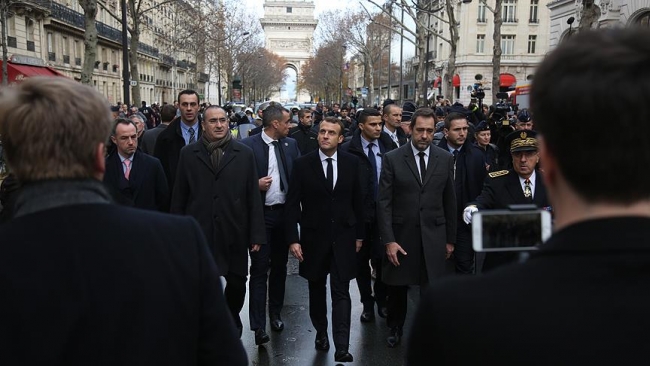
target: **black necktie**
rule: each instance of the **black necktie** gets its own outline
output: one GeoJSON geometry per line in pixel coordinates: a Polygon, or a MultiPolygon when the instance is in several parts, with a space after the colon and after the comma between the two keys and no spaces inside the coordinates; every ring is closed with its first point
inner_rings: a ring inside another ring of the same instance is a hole
{"type": "Polygon", "coordinates": [[[372,152],[374,151],[372,149],[375,143],[371,143],[367,145],[368,151],[367,155],[369,160],[372,172],[371,173],[373,185],[374,193],[375,197],[377,197],[378,184],[377,169],[376,154],[372,152]]]}
{"type": "Polygon", "coordinates": [[[281,191],[286,192],[285,187],[288,187],[287,174],[286,169],[286,165],[284,162],[284,154],[281,146],[278,141],[273,141],[272,143],[274,146],[274,150],[278,167],[280,178],[280,185],[281,191]]]}
{"type": "Polygon", "coordinates": [[[457,149],[454,149],[453,152],[454,168],[453,166],[454,172],[453,170],[454,181],[456,177],[456,165],[457,159],[459,152],[457,149]]]}
{"type": "Polygon", "coordinates": [[[328,185],[333,191],[334,185],[334,179],[333,175],[334,175],[333,169],[332,158],[327,158],[327,178],[328,185]]]}
{"type": "Polygon", "coordinates": [[[420,166],[421,182],[423,185],[424,183],[424,182],[426,174],[426,170],[425,153],[421,151],[421,152],[418,153],[419,157],[420,166]]]}
{"type": "Polygon", "coordinates": [[[189,143],[194,143],[196,141],[195,136],[195,131],[191,126],[188,130],[189,134],[190,134],[189,143]]]}

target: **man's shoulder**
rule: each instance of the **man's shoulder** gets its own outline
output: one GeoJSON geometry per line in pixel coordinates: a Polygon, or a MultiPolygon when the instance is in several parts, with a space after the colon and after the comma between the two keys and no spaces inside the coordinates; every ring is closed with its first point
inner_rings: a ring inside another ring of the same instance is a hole
{"type": "Polygon", "coordinates": [[[509,170],[498,170],[500,171],[496,171],[488,173],[488,177],[492,180],[501,180],[510,174],[511,174],[511,171],[509,170]]]}

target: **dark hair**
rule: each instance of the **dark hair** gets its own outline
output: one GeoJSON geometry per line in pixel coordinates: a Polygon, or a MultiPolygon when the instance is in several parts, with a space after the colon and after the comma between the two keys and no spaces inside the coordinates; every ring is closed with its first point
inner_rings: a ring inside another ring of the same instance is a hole
{"type": "Polygon", "coordinates": [[[165,104],[162,108],[161,113],[161,120],[164,122],[169,122],[173,120],[176,116],[177,110],[173,105],[169,104],[165,104]]]}
{"type": "Polygon", "coordinates": [[[359,124],[364,124],[369,116],[376,116],[381,117],[381,115],[379,111],[375,109],[371,108],[365,108],[359,112],[357,117],[358,123],[359,124]]]}
{"type": "Polygon", "coordinates": [[[457,112],[451,112],[445,117],[444,122],[444,128],[448,130],[450,129],[452,120],[456,120],[463,119],[469,122],[467,117],[465,114],[457,112]]]}
{"type": "Polygon", "coordinates": [[[339,125],[340,129],[339,134],[339,136],[343,135],[345,127],[342,121],[335,117],[333,117],[329,116],[331,117],[327,117],[321,122],[326,122],[339,125]]]}
{"type": "Polygon", "coordinates": [[[137,134],[137,127],[133,121],[129,119],[123,118],[118,118],[114,120],[114,123],[111,132],[111,136],[115,136],[116,134],[116,129],[119,124],[128,125],[132,125],[135,129],[137,134]]]}
{"type": "Polygon", "coordinates": [[[180,104],[180,99],[181,95],[196,95],[197,99],[197,104],[200,100],[200,97],[198,93],[196,91],[188,89],[184,90],[182,90],[182,91],[178,93],[178,97],[177,100],[180,104]]]}
{"type": "Polygon", "coordinates": [[[428,118],[429,117],[433,118],[435,122],[435,113],[433,109],[426,107],[422,107],[424,108],[418,108],[413,114],[411,118],[410,125],[412,131],[415,127],[416,121],[418,117],[428,118]]]}
{"type": "Polygon", "coordinates": [[[382,114],[386,116],[389,115],[392,108],[402,108],[398,105],[393,103],[389,103],[391,104],[388,104],[382,108],[382,114]]]}
{"type": "Polygon", "coordinates": [[[202,115],[202,120],[205,121],[206,121],[205,114],[206,116],[207,111],[211,110],[212,109],[218,109],[223,111],[227,118],[228,114],[225,109],[218,105],[210,105],[203,110],[202,115]]]}
{"type": "Polygon", "coordinates": [[[266,127],[270,126],[272,121],[276,120],[281,121],[284,112],[291,114],[288,110],[281,105],[277,103],[272,103],[267,107],[265,108],[262,116],[263,126],[266,127]]]}
{"type": "Polygon", "coordinates": [[[542,135],[549,154],[556,159],[559,169],[570,186],[585,200],[627,204],[650,197],[650,175],[645,171],[650,164],[650,70],[650,33],[647,29],[623,28],[581,32],[573,35],[547,56],[538,69],[531,87],[531,109],[537,129],[542,135]],[[616,104],[622,107],[612,111],[612,96],[616,97],[616,104]],[[566,128],[569,126],[588,126],[584,128],[566,128]]]}
{"type": "Polygon", "coordinates": [[[304,118],[307,114],[311,115],[311,110],[307,109],[301,109],[298,111],[298,115],[299,119],[300,119],[304,118]]]}

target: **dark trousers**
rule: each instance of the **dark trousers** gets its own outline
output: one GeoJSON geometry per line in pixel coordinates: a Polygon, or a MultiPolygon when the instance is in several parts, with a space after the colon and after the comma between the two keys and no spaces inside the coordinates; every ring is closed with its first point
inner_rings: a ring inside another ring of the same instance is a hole
{"type": "Polygon", "coordinates": [[[224,296],[237,328],[242,329],[242,323],[239,314],[244,304],[246,292],[246,276],[241,276],[230,272],[224,276],[227,282],[224,291],[224,296]]]}
{"type": "Polygon", "coordinates": [[[471,226],[466,224],[461,220],[459,220],[457,228],[457,239],[456,241],[453,255],[455,259],[455,265],[456,273],[463,274],[473,274],[475,266],[475,253],[472,247],[472,237],[471,226]]]}
{"type": "MultiPolygon", "coordinates": [[[[407,296],[408,290],[408,286],[397,286],[387,285],[387,300],[386,304],[388,313],[387,320],[387,324],[389,328],[398,327],[403,327],[404,325],[407,312],[407,304],[408,300],[407,296]]],[[[426,287],[429,284],[426,266],[424,260],[424,256],[421,257],[420,272],[420,288],[426,287]]]]}
{"type": "Polygon", "coordinates": [[[251,330],[266,329],[267,278],[268,280],[268,298],[269,314],[280,314],[284,302],[288,255],[288,244],[285,236],[283,214],[283,208],[271,210],[266,207],[264,213],[266,226],[267,244],[262,246],[259,252],[250,252],[251,261],[249,289],[249,317],[251,330]]]}
{"type": "MultiPolygon", "coordinates": [[[[335,346],[337,350],[347,350],[349,346],[350,334],[351,312],[351,300],[349,290],[349,281],[339,279],[333,254],[328,258],[331,262],[330,271],[330,287],[332,306],[332,333],[335,346]]],[[[328,324],[327,315],[326,292],[326,283],[327,277],[315,281],[309,280],[309,310],[311,321],[317,332],[327,332],[328,324]]]]}
{"type": "Polygon", "coordinates": [[[366,238],[361,249],[357,254],[357,275],[356,280],[360,295],[360,299],[365,308],[373,309],[375,300],[379,307],[385,306],[386,300],[386,286],[381,280],[382,268],[381,264],[380,253],[376,247],[379,243],[376,222],[366,224],[366,238]],[[370,263],[372,261],[372,266],[376,271],[376,278],[373,286],[372,282],[370,263]]]}

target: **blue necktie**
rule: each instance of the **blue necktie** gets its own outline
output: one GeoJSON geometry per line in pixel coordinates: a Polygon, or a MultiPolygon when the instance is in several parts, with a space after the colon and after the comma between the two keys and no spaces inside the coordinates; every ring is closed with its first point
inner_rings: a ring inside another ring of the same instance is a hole
{"type": "Polygon", "coordinates": [[[373,185],[374,195],[375,199],[377,197],[378,187],[377,166],[376,159],[376,154],[374,154],[372,149],[375,143],[371,143],[367,146],[368,150],[367,155],[369,160],[372,172],[372,179],[373,185]]]}

